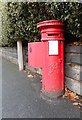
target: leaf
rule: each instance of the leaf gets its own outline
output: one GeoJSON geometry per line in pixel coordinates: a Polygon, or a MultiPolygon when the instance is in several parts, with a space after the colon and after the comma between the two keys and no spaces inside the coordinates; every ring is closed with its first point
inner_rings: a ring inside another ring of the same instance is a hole
{"type": "Polygon", "coordinates": [[[26,76],[29,78],[33,78],[33,75],[30,74],[26,76]]]}
{"type": "Polygon", "coordinates": [[[79,103],[80,106],[82,106],[82,103],[79,103]]]}
{"type": "Polygon", "coordinates": [[[42,83],[42,78],[41,81],[42,83]]]}
{"type": "Polygon", "coordinates": [[[38,76],[35,74],[32,76],[35,78],[38,76]]]}
{"type": "Polygon", "coordinates": [[[79,96],[77,95],[73,98],[78,99],[79,99],[79,96]]]}
{"type": "Polygon", "coordinates": [[[76,106],[80,104],[78,102],[74,102],[74,103],[72,104],[76,106]]]}
{"type": "Polygon", "coordinates": [[[64,96],[62,97],[68,97],[68,92],[65,92],[64,96]]]}
{"type": "Polygon", "coordinates": [[[70,92],[68,96],[70,100],[75,101],[76,101],[75,96],[75,95],[72,91],[71,94],[70,92]]]}

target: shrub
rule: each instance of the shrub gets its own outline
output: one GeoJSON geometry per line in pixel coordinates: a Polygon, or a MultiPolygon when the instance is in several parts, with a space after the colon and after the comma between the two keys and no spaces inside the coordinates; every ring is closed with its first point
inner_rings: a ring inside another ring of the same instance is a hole
{"type": "Polygon", "coordinates": [[[8,2],[6,6],[7,15],[6,28],[6,35],[8,42],[9,45],[14,45],[14,44],[18,39],[27,40],[28,42],[35,41],[40,41],[40,34],[39,30],[37,30],[36,26],[38,22],[45,20],[53,19],[57,19],[63,21],[65,24],[65,32],[66,40],[71,40],[72,42],[73,38],[75,40],[80,40],[81,36],[82,38],[81,27],[82,22],[81,18],[82,14],[82,4],[77,2],[54,2],[50,3],[46,2],[36,2],[32,3],[24,2],[15,2],[17,3],[8,2]]]}

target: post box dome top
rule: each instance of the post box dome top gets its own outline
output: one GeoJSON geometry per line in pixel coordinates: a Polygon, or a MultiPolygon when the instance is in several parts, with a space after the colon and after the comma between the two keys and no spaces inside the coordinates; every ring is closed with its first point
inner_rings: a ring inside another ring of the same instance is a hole
{"type": "Polygon", "coordinates": [[[63,21],[62,23],[60,20],[47,20],[45,21],[40,22],[37,24],[37,28],[47,27],[50,26],[59,26],[64,27],[63,21]]]}

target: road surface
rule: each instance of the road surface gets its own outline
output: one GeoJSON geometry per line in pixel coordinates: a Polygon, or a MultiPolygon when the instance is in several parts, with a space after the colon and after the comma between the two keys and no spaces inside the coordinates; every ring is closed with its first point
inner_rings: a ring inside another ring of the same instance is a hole
{"type": "Polygon", "coordinates": [[[53,100],[55,101],[46,100],[41,97],[41,80],[40,82],[39,78],[27,78],[27,73],[21,72],[18,69],[18,68],[19,67],[3,58],[2,61],[2,117],[5,118],[80,118],[80,110],[76,107],[72,105],[74,104],[70,101],[65,99],[62,99],[57,101],[53,100]]]}

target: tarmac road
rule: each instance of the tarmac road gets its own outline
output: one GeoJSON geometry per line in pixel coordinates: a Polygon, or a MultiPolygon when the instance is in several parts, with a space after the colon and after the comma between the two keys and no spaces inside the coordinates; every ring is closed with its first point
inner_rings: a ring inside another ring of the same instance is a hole
{"type": "Polygon", "coordinates": [[[41,94],[41,83],[39,78],[27,78],[27,74],[18,70],[18,66],[15,65],[3,58],[2,61],[2,117],[5,118],[80,118],[80,111],[77,107],[73,106],[73,104],[72,102],[65,99],[61,99],[57,101],[50,101],[42,99],[41,94]]]}

